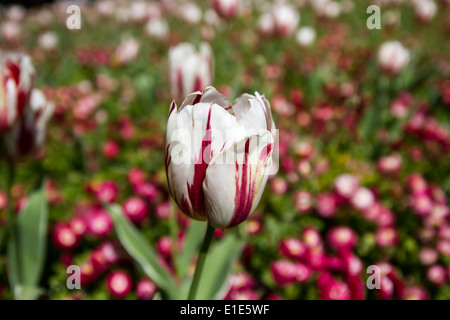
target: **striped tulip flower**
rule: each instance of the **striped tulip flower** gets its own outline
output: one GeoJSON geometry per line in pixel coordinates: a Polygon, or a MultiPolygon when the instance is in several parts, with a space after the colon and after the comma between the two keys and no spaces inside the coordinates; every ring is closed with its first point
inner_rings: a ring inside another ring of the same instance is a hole
{"type": "Polygon", "coordinates": [[[32,155],[43,147],[46,133],[47,124],[53,112],[54,107],[53,103],[48,102],[42,91],[38,89],[33,89],[31,96],[29,105],[27,105],[23,113],[15,124],[5,136],[6,145],[9,157],[13,159],[18,159],[27,156],[32,155]]]}
{"type": "Polygon", "coordinates": [[[239,0],[212,0],[211,2],[214,9],[221,17],[226,18],[231,18],[237,15],[239,8],[239,4],[240,4],[239,0]]]}
{"type": "Polygon", "coordinates": [[[211,47],[206,43],[202,43],[197,52],[193,45],[189,43],[182,43],[170,49],[169,56],[169,68],[172,96],[180,100],[192,92],[198,91],[212,84],[213,73],[212,69],[213,61],[213,57],[211,47]]]}
{"type": "Polygon", "coordinates": [[[0,51],[0,133],[9,130],[18,118],[22,115],[29,100],[34,78],[35,71],[30,59],[28,56],[16,53],[12,53],[2,54],[0,51]]]}
{"type": "Polygon", "coordinates": [[[232,104],[212,87],[208,87],[203,92],[199,91],[189,95],[178,110],[175,101],[171,104],[167,129],[165,156],[166,170],[170,193],[182,211],[188,216],[197,220],[207,220],[212,227],[222,229],[236,226],[248,218],[253,212],[258,204],[272,166],[272,154],[276,129],[273,121],[269,102],[263,96],[244,94],[232,104]]]}

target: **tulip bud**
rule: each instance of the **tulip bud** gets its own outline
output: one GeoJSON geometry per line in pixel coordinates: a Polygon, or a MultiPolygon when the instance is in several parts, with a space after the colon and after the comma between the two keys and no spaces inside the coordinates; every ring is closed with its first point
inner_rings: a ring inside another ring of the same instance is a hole
{"type": "Polygon", "coordinates": [[[29,101],[34,79],[35,71],[30,59],[28,56],[16,53],[10,53],[4,54],[0,53],[0,133],[10,129],[18,118],[22,116],[29,101]]]}
{"type": "Polygon", "coordinates": [[[145,31],[148,36],[161,40],[163,40],[167,38],[169,34],[169,26],[166,20],[162,19],[151,19],[153,20],[149,20],[145,27],[145,31]]]}
{"type": "Polygon", "coordinates": [[[430,21],[435,15],[437,11],[437,7],[436,3],[432,0],[413,0],[413,4],[415,8],[415,12],[417,19],[421,22],[426,23],[430,21]]]}
{"type": "Polygon", "coordinates": [[[186,22],[193,25],[197,24],[201,21],[202,15],[202,11],[197,4],[188,2],[184,4],[179,7],[179,12],[178,12],[181,18],[186,22]]]}
{"type": "Polygon", "coordinates": [[[17,118],[17,111],[18,113],[17,104],[17,87],[15,82],[11,76],[10,73],[4,70],[0,69],[0,128],[0,132],[6,131],[8,129],[13,125],[17,118]]]}
{"type": "MultiPolygon", "coordinates": [[[[43,146],[46,134],[47,124],[53,112],[54,106],[52,103],[48,103],[43,93],[37,89],[33,89],[31,94],[30,105],[26,107],[22,114],[19,118],[17,122],[5,136],[5,138],[8,154],[12,159],[16,159],[30,155],[40,150],[43,146]]],[[[21,102],[19,101],[19,107],[21,102]]]]}
{"type": "Polygon", "coordinates": [[[239,0],[212,0],[212,5],[214,9],[221,17],[226,18],[231,18],[237,15],[239,8],[239,0]]]}
{"type": "Polygon", "coordinates": [[[275,29],[275,23],[273,18],[269,11],[260,16],[259,20],[258,21],[258,27],[259,31],[262,36],[268,36],[272,35],[275,29]]]}
{"type": "Polygon", "coordinates": [[[192,93],[186,98],[179,110],[173,101],[171,105],[167,128],[165,160],[169,191],[181,210],[188,216],[197,220],[207,220],[214,227],[222,229],[236,226],[248,218],[254,211],[260,199],[272,165],[272,151],[274,143],[275,126],[272,119],[269,102],[256,92],[256,96],[245,94],[238,98],[233,105],[213,88],[209,86],[205,91],[192,93]]]}
{"type": "Polygon", "coordinates": [[[5,21],[1,26],[1,33],[3,38],[7,41],[11,43],[16,42],[18,41],[22,31],[21,26],[19,23],[12,21],[5,21]]]}
{"type": "Polygon", "coordinates": [[[41,48],[46,51],[53,51],[57,48],[58,44],[58,40],[57,36],[54,32],[48,31],[39,36],[38,41],[40,48],[41,48]]]}
{"type": "Polygon", "coordinates": [[[19,5],[13,5],[9,7],[6,12],[6,17],[10,20],[14,21],[19,22],[23,20],[26,14],[26,10],[23,6],[19,5]]]}
{"type": "Polygon", "coordinates": [[[396,41],[389,41],[382,44],[379,51],[378,56],[378,60],[381,67],[384,71],[390,74],[395,75],[401,72],[406,66],[410,60],[410,55],[409,50],[404,47],[400,42],[396,41]]]}
{"type": "Polygon", "coordinates": [[[137,39],[131,38],[129,39],[123,40],[117,48],[114,54],[114,61],[118,66],[126,65],[136,60],[139,54],[140,48],[140,44],[137,39]]]}
{"type": "Polygon", "coordinates": [[[296,39],[298,44],[303,47],[308,47],[312,45],[316,37],[316,32],[314,28],[310,27],[303,27],[299,29],[299,30],[296,34],[296,39]]]}
{"type": "Polygon", "coordinates": [[[272,13],[274,18],[275,28],[278,35],[282,36],[286,36],[291,34],[296,28],[300,20],[300,16],[298,12],[292,7],[288,5],[280,4],[274,6],[272,13]]]}
{"type": "Polygon", "coordinates": [[[213,53],[208,43],[201,43],[198,53],[192,44],[188,43],[181,43],[175,47],[171,48],[169,54],[169,69],[171,85],[171,93],[173,97],[180,100],[189,94],[200,90],[212,84],[213,74],[213,53]]]}

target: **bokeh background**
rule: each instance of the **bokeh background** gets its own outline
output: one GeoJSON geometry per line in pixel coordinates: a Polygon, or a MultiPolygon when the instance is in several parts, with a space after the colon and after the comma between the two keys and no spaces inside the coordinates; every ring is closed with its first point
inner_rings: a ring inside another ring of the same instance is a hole
{"type": "MultiPolygon", "coordinates": [[[[271,177],[254,216],[236,228],[216,233],[217,242],[228,233],[239,233],[246,238],[245,248],[233,265],[221,298],[234,299],[450,299],[450,229],[447,196],[450,190],[450,2],[445,0],[363,1],[344,0],[298,1],[240,0],[237,12],[224,17],[211,1],[104,1],[33,2],[2,4],[0,11],[0,50],[27,52],[36,68],[35,84],[55,106],[43,151],[16,166],[17,179],[12,191],[15,211],[20,211],[34,185],[45,175],[49,215],[46,256],[40,283],[42,299],[153,299],[159,290],[133,261],[119,242],[110,217],[98,203],[105,200],[141,209],[134,222],[157,253],[162,265],[173,271],[173,255],[181,249],[190,220],[177,210],[168,193],[164,164],[165,127],[172,95],[168,58],[170,48],[184,41],[199,47],[202,41],[209,43],[213,57],[212,84],[232,101],[241,94],[259,92],[269,100],[280,136],[278,174],[271,177]],[[68,290],[66,267],[73,264],[81,266],[82,290],[68,290]],[[81,8],[81,30],[68,30],[66,7],[76,4],[81,8]],[[368,265],[381,267],[381,289],[369,290],[366,285],[368,265]],[[380,30],[367,28],[367,8],[374,3],[380,7],[380,30]],[[381,54],[381,47],[389,41],[398,41],[390,52],[381,54]]],[[[0,298],[13,299],[6,270],[6,254],[0,253],[0,298]]],[[[0,176],[0,223],[5,224],[6,181],[0,176]]]]}

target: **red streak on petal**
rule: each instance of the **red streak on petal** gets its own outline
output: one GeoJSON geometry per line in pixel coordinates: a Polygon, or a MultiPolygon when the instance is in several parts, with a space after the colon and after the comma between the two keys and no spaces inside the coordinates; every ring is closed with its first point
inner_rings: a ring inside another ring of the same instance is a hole
{"type": "Polygon", "coordinates": [[[194,218],[194,216],[192,212],[192,208],[187,198],[183,194],[181,198],[181,204],[179,205],[181,210],[188,216],[192,218],[194,218]]]}
{"type": "Polygon", "coordinates": [[[182,194],[180,201],[179,202],[176,193],[176,191],[171,188],[171,186],[169,176],[169,168],[171,161],[171,156],[169,156],[169,151],[170,143],[166,146],[164,157],[165,155],[166,180],[167,179],[169,191],[171,195],[176,202],[183,213],[192,218],[193,218],[192,209],[189,202],[187,198],[182,194]]]}
{"type": "Polygon", "coordinates": [[[20,117],[23,113],[25,109],[26,103],[26,97],[27,99],[26,93],[21,90],[18,95],[17,106],[17,112],[20,117]]]}
{"type": "Polygon", "coordinates": [[[268,144],[261,152],[259,158],[259,160],[265,164],[266,164],[267,161],[269,157],[267,156],[272,152],[273,144],[268,144]]]}
{"type": "Polygon", "coordinates": [[[0,113],[0,131],[7,128],[8,126],[8,122],[7,118],[8,116],[8,112],[9,112],[7,108],[4,108],[6,109],[1,112],[0,113]]]}
{"type": "Polygon", "coordinates": [[[196,91],[201,91],[202,89],[202,82],[200,78],[200,77],[197,76],[195,79],[194,84],[194,91],[193,89],[194,93],[196,91]]]}
{"type": "Polygon", "coordinates": [[[211,142],[212,138],[211,125],[210,123],[212,110],[212,104],[211,104],[208,116],[206,127],[206,131],[204,135],[202,140],[202,144],[197,159],[195,159],[194,170],[194,174],[193,181],[192,185],[187,184],[189,198],[192,204],[194,211],[204,216],[205,214],[205,198],[203,189],[202,185],[206,175],[206,171],[208,167],[211,160],[211,150],[206,150],[211,148],[211,142]]]}
{"type": "Polygon", "coordinates": [[[226,144],[226,141],[225,141],[219,152],[222,152],[226,144]]]}
{"type": "Polygon", "coordinates": [[[183,77],[182,72],[179,68],[177,71],[176,77],[176,81],[177,93],[180,98],[183,94],[183,77]]]}
{"type": "MultiPolygon", "coordinates": [[[[17,143],[19,155],[23,156],[28,155],[33,152],[36,146],[35,143],[35,133],[36,135],[35,123],[31,123],[31,127],[26,126],[28,125],[25,115],[19,121],[20,126],[17,143]]],[[[35,122],[34,118],[32,121],[35,122]]]]}
{"type": "Polygon", "coordinates": [[[193,106],[194,105],[200,102],[203,92],[201,90],[199,94],[197,94],[197,95],[193,102],[193,106]]]}
{"type": "Polygon", "coordinates": [[[175,105],[175,100],[173,100],[170,106],[169,115],[170,117],[170,115],[173,111],[175,109],[176,103],[175,105]]]}
{"type": "Polygon", "coordinates": [[[247,218],[250,213],[253,204],[253,200],[255,193],[255,182],[252,178],[252,172],[249,168],[248,158],[249,150],[250,139],[247,139],[245,146],[244,164],[242,164],[242,175],[239,174],[239,165],[236,161],[235,181],[236,183],[235,206],[234,212],[229,227],[235,226],[243,222],[247,218]]]}
{"type": "MultiPolygon", "coordinates": [[[[8,68],[10,76],[13,79],[17,86],[19,86],[20,80],[20,66],[17,64],[11,61],[7,61],[6,66],[8,68]]],[[[18,93],[17,108],[18,117],[22,115],[26,105],[27,101],[27,93],[22,90],[21,89],[18,93]]]]}
{"type": "Polygon", "coordinates": [[[20,67],[16,64],[10,61],[7,61],[6,65],[10,72],[10,73],[17,85],[19,85],[20,77],[20,67]]]}

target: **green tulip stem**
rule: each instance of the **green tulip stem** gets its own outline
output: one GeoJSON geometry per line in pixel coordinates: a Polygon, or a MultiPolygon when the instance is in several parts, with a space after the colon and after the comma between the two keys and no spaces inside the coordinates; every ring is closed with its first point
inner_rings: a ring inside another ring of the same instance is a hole
{"type": "Polygon", "coordinates": [[[6,223],[6,230],[8,238],[14,236],[14,228],[15,228],[13,208],[12,189],[14,184],[15,174],[15,166],[13,162],[8,158],[6,162],[7,164],[7,175],[6,173],[7,179],[6,183],[7,193],[7,200],[6,223]]]}
{"type": "Polygon", "coordinates": [[[192,282],[188,298],[190,300],[195,300],[197,291],[199,284],[201,276],[209,248],[212,241],[215,230],[216,229],[207,224],[207,229],[199,255],[196,266],[193,282],[192,282]]]}
{"type": "Polygon", "coordinates": [[[15,165],[13,161],[7,156],[6,147],[5,141],[0,138],[0,153],[6,156],[3,159],[6,166],[6,171],[5,175],[6,179],[6,195],[7,199],[6,216],[6,222],[5,226],[4,231],[1,236],[0,242],[1,246],[0,250],[2,250],[3,246],[14,234],[14,230],[15,226],[14,219],[12,195],[12,189],[14,184],[15,174],[15,165]]]}

